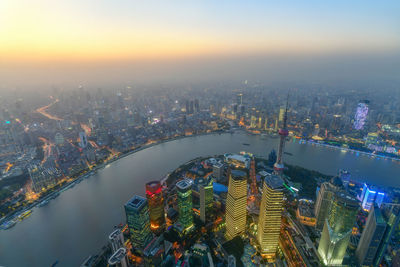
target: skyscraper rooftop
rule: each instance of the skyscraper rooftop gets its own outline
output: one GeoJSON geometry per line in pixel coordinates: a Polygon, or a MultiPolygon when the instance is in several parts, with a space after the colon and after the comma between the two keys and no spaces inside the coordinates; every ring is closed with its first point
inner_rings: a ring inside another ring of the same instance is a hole
{"type": "Polygon", "coordinates": [[[247,176],[245,172],[244,171],[236,170],[232,170],[231,173],[232,178],[235,180],[239,180],[246,179],[246,175],[247,176]]]}
{"type": "Polygon", "coordinates": [[[271,189],[276,190],[282,188],[283,190],[283,181],[279,176],[275,175],[267,175],[265,179],[265,182],[271,189]]]}
{"type": "Polygon", "coordinates": [[[140,196],[136,195],[130,199],[125,205],[127,207],[137,210],[139,210],[145,206],[147,201],[146,199],[140,196]]]}
{"type": "Polygon", "coordinates": [[[176,183],[176,188],[177,186],[178,190],[185,191],[191,188],[192,184],[192,181],[188,179],[183,179],[185,180],[182,180],[176,183]]]}

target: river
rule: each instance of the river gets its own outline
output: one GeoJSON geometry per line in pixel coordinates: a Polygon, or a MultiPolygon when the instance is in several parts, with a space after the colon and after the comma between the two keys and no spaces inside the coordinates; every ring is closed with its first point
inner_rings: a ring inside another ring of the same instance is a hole
{"type": "MultiPolygon", "coordinates": [[[[39,208],[34,208],[32,215],[9,230],[0,231],[0,266],[12,267],[17,266],[49,266],[59,259],[59,266],[78,266],[91,254],[97,253],[107,241],[107,237],[115,225],[125,221],[123,206],[128,199],[135,194],[144,195],[144,183],[148,181],[161,178],[188,160],[201,156],[214,155],[226,153],[235,153],[245,150],[258,155],[267,156],[272,149],[277,147],[279,139],[263,138],[240,132],[233,134],[221,134],[197,136],[185,138],[159,144],[132,154],[113,162],[109,167],[99,170],[97,174],[64,192],[46,206],[39,208]],[[242,145],[247,142],[250,146],[242,145]]],[[[297,165],[333,175],[341,168],[349,170],[356,179],[384,185],[400,186],[400,162],[372,158],[335,149],[290,141],[286,146],[286,151],[292,153],[292,156],[284,155],[284,161],[290,164],[297,165]]]]}

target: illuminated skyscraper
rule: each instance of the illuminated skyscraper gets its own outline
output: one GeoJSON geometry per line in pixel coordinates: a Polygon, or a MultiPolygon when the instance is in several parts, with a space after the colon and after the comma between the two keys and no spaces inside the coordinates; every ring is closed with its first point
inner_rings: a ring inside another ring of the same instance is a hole
{"type": "Polygon", "coordinates": [[[361,204],[363,209],[368,212],[374,204],[375,203],[377,203],[379,207],[380,207],[385,197],[385,193],[381,192],[378,191],[377,188],[374,188],[364,183],[363,188],[363,189],[360,193],[357,198],[361,201],[361,204]]]}
{"type": "Polygon", "coordinates": [[[281,108],[280,106],[278,118],[279,123],[283,122],[283,121],[285,114],[285,108],[283,105],[281,108]]]}
{"type": "Polygon", "coordinates": [[[193,222],[192,199],[192,181],[188,179],[184,179],[176,183],[177,191],[177,195],[178,207],[179,217],[178,221],[182,226],[184,230],[185,231],[189,229],[193,226],[193,222]]]}
{"type": "Polygon", "coordinates": [[[158,233],[164,229],[165,223],[164,202],[161,184],[159,181],[153,181],[146,184],[146,195],[149,207],[150,227],[154,233],[158,233]]]}
{"type": "Polygon", "coordinates": [[[343,189],[343,186],[340,178],[334,177],[328,182],[323,182],[320,189],[318,192],[317,198],[314,211],[316,216],[316,226],[315,226],[317,230],[322,231],[325,223],[325,221],[328,217],[333,197],[335,193],[343,189]]]}
{"type": "Polygon", "coordinates": [[[236,170],[232,170],[230,174],[229,179],[228,192],[226,202],[226,238],[231,239],[243,233],[244,233],[246,227],[247,205],[247,176],[245,172],[236,170]]]}
{"type": "Polygon", "coordinates": [[[260,246],[262,256],[270,259],[274,259],[275,255],[278,245],[278,241],[280,233],[281,225],[281,220],[283,205],[283,180],[278,176],[274,175],[270,175],[265,178],[263,187],[263,191],[261,203],[260,210],[258,225],[257,239],[260,246]]]}
{"type": "Polygon", "coordinates": [[[264,123],[264,130],[268,130],[268,118],[269,117],[265,116],[264,123]]]}
{"type": "Polygon", "coordinates": [[[257,126],[257,120],[256,116],[252,115],[251,118],[250,124],[250,128],[256,128],[257,126]]]}
{"type": "Polygon", "coordinates": [[[358,130],[362,130],[364,127],[368,113],[368,106],[369,102],[368,100],[364,100],[359,102],[357,108],[354,120],[354,124],[353,125],[354,129],[358,130]]]}
{"type": "Polygon", "coordinates": [[[331,266],[334,265],[341,265],[348,246],[353,225],[354,225],[359,207],[359,202],[351,196],[343,192],[336,192],[333,198],[332,203],[330,206],[329,217],[325,222],[321,238],[318,247],[318,251],[325,265],[331,266]]]}
{"type": "Polygon", "coordinates": [[[203,180],[203,182],[199,184],[200,205],[200,219],[204,222],[206,222],[206,216],[212,211],[213,203],[213,183],[212,179],[206,179],[208,180],[203,180]]]}
{"type": "Polygon", "coordinates": [[[386,227],[386,223],[380,210],[376,203],[372,208],[368,217],[367,222],[360,239],[356,252],[356,256],[358,263],[362,266],[369,266],[373,265],[374,259],[377,252],[385,231],[386,227]]]}
{"type": "Polygon", "coordinates": [[[146,199],[140,196],[135,195],[133,198],[128,201],[125,205],[125,210],[127,221],[128,226],[130,233],[130,239],[133,247],[139,251],[142,251],[145,247],[152,239],[152,234],[150,229],[150,225],[148,208],[148,204],[146,199]]]}

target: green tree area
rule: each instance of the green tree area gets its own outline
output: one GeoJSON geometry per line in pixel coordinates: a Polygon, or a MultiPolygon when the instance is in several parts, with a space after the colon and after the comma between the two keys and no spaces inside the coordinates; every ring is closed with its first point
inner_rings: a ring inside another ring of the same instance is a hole
{"type": "Polygon", "coordinates": [[[295,183],[302,183],[302,188],[299,194],[301,197],[305,197],[311,199],[315,199],[315,194],[317,186],[317,182],[316,178],[321,178],[327,180],[331,179],[333,176],[326,175],[316,171],[303,168],[299,166],[286,165],[284,172],[286,176],[290,177],[291,181],[295,183]]]}
{"type": "MultiPolygon", "coordinates": [[[[7,178],[0,180],[0,191],[4,193],[0,195],[6,194],[6,192],[11,190],[12,192],[19,189],[23,187],[27,181],[29,177],[27,173],[23,173],[23,174],[13,177],[7,178]]],[[[0,203],[3,199],[5,198],[0,198],[0,203]]]]}
{"type": "Polygon", "coordinates": [[[13,195],[13,191],[8,188],[3,188],[1,189],[0,190],[0,202],[1,202],[6,199],[12,196],[13,195]]]}

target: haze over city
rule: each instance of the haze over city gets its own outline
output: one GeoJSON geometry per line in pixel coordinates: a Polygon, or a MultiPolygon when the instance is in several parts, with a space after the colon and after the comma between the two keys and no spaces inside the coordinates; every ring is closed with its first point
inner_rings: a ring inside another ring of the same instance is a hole
{"type": "Polygon", "coordinates": [[[400,2],[363,0],[310,1],[222,1],[50,0],[0,0],[0,266],[11,267],[226,267],[323,267],[328,266],[363,267],[400,267],[400,2]]]}
{"type": "Polygon", "coordinates": [[[148,1],[66,1],[58,2],[47,0],[32,1],[17,0],[0,2],[0,30],[1,90],[18,88],[22,90],[28,88],[43,89],[50,86],[75,87],[79,84],[96,87],[106,84],[117,85],[125,83],[192,83],[200,81],[235,81],[249,79],[266,82],[271,81],[328,81],[332,82],[347,81],[379,81],[383,83],[398,82],[400,57],[399,10],[399,1],[388,1],[378,4],[374,1],[331,1],[327,3],[319,1],[262,1],[198,1],[174,1],[170,2],[148,1]]]}

